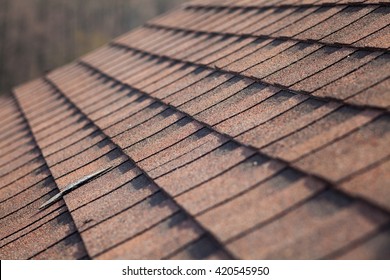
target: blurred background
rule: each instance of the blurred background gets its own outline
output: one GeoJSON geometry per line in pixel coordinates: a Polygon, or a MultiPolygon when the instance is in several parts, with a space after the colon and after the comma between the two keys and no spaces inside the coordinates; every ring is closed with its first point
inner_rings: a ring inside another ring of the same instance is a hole
{"type": "Polygon", "coordinates": [[[184,0],[56,0],[0,0],[0,94],[9,94],[12,87],[34,78],[41,76],[44,72],[62,65],[104,44],[113,38],[143,23],[149,19],[167,11],[186,1],[184,0]]]}

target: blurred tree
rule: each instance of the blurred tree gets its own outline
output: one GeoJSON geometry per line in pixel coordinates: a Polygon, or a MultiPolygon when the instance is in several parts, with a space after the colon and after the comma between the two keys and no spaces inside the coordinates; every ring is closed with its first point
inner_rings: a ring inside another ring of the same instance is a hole
{"type": "Polygon", "coordinates": [[[46,71],[62,65],[98,47],[113,38],[143,23],[147,20],[176,6],[186,0],[49,0],[0,0],[0,93],[8,93],[12,87],[31,79],[39,76],[46,71]]]}

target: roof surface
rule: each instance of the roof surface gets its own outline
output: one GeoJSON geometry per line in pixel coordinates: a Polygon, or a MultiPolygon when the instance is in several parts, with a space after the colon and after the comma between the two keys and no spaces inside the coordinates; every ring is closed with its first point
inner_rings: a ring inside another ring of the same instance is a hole
{"type": "Polygon", "coordinates": [[[388,1],[285,1],[224,1],[195,1],[151,21],[72,63],[16,88],[12,99],[2,99],[0,114],[0,208],[0,259],[225,259],[390,259],[390,79],[390,6],[388,1]],[[109,171],[64,195],[62,199],[42,210],[37,209],[48,199],[85,176],[111,166],[109,171]]]}

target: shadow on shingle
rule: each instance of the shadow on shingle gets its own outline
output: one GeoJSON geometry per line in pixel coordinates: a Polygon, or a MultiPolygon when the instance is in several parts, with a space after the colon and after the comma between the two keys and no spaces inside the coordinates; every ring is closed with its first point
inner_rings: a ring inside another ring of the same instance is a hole
{"type": "Polygon", "coordinates": [[[118,166],[118,171],[122,174],[124,174],[131,170],[135,168],[135,166],[132,162],[128,161],[125,162],[118,166]]]}
{"type": "Polygon", "coordinates": [[[200,139],[210,134],[211,133],[213,132],[210,129],[206,128],[202,128],[202,129],[198,131],[194,134],[194,138],[196,139],[200,139]]]}
{"type": "Polygon", "coordinates": [[[97,142],[97,147],[101,149],[105,147],[110,145],[111,143],[111,141],[107,139],[106,139],[102,141],[101,140],[98,144],[97,142]]]}
{"type": "MultiPolygon", "coordinates": [[[[200,239],[194,243],[193,243],[186,248],[185,247],[185,251],[189,256],[189,258],[199,260],[203,259],[207,259],[208,257],[221,251],[219,244],[218,244],[206,236],[205,236],[200,239]]],[[[224,259],[229,259],[226,255],[224,259]]]]}
{"type": "Polygon", "coordinates": [[[120,151],[121,150],[115,149],[113,150],[104,156],[106,157],[110,160],[112,161],[118,158],[124,154],[120,151]]]}
{"type": "Polygon", "coordinates": [[[157,188],[156,185],[149,180],[146,176],[142,175],[141,175],[131,181],[131,185],[134,189],[139,190],[146,188],[154,189],[157,188]]]}
{"type": "Polygon", "coordinates": [[[307,204],[310,209],[310,213],[314,216],[321,217],[327,217],[335,214],[339,211],[346,207],[351,206],[354,200],[341,193],[337,192],[333,190],[327,190],[307,204]]]}

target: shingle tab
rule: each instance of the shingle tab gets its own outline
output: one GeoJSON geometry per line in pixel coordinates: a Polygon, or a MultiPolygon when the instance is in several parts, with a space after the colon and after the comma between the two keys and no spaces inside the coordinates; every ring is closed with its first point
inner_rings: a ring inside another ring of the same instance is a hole
{"type": "Polygon", "coordinates": [[[256,187],[256,188],[244,194],[237,197],[230,201],[199,216],[199,220],[213,232],[217,232],[218,235],[224,242],[231,239],[259,224],[264,223],[273,217],[283,212],[304,200],[312,196],[317,192],[321,190],[323,186],[307,179],[300,179],[298,174],[294,174],[291,170],[286,170],[256,187]],[[242,219],[243,214],[246,218],[242,219]]]}
{"type": "Polygon", "coordinates": [[[163,195],[160,193],[156,193],[156,194],[135,206],[130,208],[90,229],[85,231],[81,235],[86,244],[88,252],[92,257],[107,250],[120,243],[140,233],[157,224],[179,210],[176,206],[163,195]]]}
{"type": "Polygon", "coordinates": [[[388,77],[389,69],[389,62],[388,64],[389,54],[385,54],[380,56],[368,63],[362,67],[345,76],[322,88],[314,92],[313,95],[321,97],[333,97],[339,99],[344,99],[350,97],[354,95],[370,89],[375,84],[383,79],[388,77]]]}
{"type": "Polygon", "coordinates": [[[328,191],[291,212],[276,221],[255,229],[247,234],[229,244],[228,248],[240,258],[249,259],[312,259],[325,258],[333,252],[342,248],[346,242],[354,241],[371,232],[379,225],[386,223],[387,218],[378,213],[371,215],[360,215],[361,212],[373,213],[371,210],[360,204],[328,191]],[[256,250],[252,244],[261,244],[261,250],[256,250]],[[333,227],[338,227],[336,232],[333,227]]]}
{"type": "Polygon", "coordinates": [[[182,214],[179,213],[158,224],[149,230],[134,238],[103,254],[98,257],[98,259],[161,259],[171,254],[184,245],[196,239],[202,234],[202,230],[194,224],[182,214]]]}
{"type": "Polygon", "coordinates": [[[387,116],[382,116],[347,136],[317,151],[298,161],[296,165],[306,170],[310,169],[312,173],[321,175],[332,181],[337,181],[350,175],[386,157],[388,154],[384,148],[388,143],[388,137],[390,137],[390,123],[387,116]],[[353,147],[349,143],[354,143],[353,147]],[[332,160],[337,157],[337,161],[332,160]]]}

